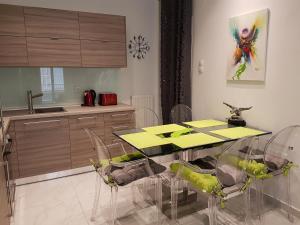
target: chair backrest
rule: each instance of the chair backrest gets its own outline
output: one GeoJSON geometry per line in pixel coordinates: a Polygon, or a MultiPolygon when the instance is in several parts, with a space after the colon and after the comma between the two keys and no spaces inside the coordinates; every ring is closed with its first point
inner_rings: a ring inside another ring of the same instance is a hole
{"type": "Polygon", "coordinates": [[[148,108],[140,108],[135,111],[136,127],[136,128],[140,128],[152,126],[160,125],[161,123],[158,116],[152,109],[148,108]]]}
{"type": "Polygon", "coordinates": [[[243,138],[238,140],[234,142],[225,149],[218,158],[216,168],[216,175],[219,181],[223,187],[227,187],[232,186],[236,184],[244,183],[246,181],[247,175],[246,167],[250,161],[250,156],[253,149],[257,148],[258,142],[258,138],[254,137],[243,138]]]}
{"type": "Polygon", "coordinates": [[[172,123],[178,123],[187,122],[192,120],[192,111],[190,107],[184,104],[178,104],[173,107],[170,114],[170,118],[172,123]]]}
{"type": "Polygon", "coordinates": [[[113,158],[112,157],[110,152],[104,143],[99,136],[96,135],[95,132],[90,129],[86,128],[84,130],[87,134],[93,147],[97,154],[98,159],[99,161],[104,159],[108,159],[109,161],[113,158]]]}
{"type": "Polygon", "coordinates": [[[264,151],[264,161],[265,163],[271,171],[277,170],[282,168],[289,162],[296,162],[300,156],[300,152],[296,150],[300,149],[300,125],[295,125],[287,127],[280,131],[272,137],[266,145],[264,151]]]}

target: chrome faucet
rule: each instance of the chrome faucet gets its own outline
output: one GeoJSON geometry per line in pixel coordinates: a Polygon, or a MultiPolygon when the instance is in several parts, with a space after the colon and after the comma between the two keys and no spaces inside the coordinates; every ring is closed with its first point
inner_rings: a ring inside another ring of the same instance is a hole
{"type": "Polygon", "coordinates": [[[27,100],[29,113],[32,114],[34,113],[33,106],[33,99],[38,97],[42,97],[43,95],[43,93],[35,94],[37,95],[32,95],[32,91],[30,90],[28,91],[27,92],[27,100]]]}

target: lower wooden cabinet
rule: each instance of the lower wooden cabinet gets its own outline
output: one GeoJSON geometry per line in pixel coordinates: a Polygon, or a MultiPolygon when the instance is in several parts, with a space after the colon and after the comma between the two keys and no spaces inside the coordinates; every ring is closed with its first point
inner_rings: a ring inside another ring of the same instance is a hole
{"type": "Polygon", "coordinates": [[[8,200],[8,195],[6,186],[6,182],[5,171],[4,163],[1,159],[0,162],[0,224],[3,225],[9,225],[10,223],[10,208],[8,200]]]}
{"type": "Polygon", "coordinates": [[[70,149],[69,128],[68,119],[64,118],[45,118],[45,119],[17,121],[15,123],[19,169],[20,177],[24,177],[70,169],[71,168],[70,149]]]}
{"type": "MultiPolygon", "coordinates": [[[[11,174],[13,174],[13,178],[19,178],[54,172],[63,170],[91,165],[90,159],[96,160],[98,159],[96,150],[92,146],[90,139],[84,129],[88,128],[95,132],[103,141],[107,145],[112,157],[123,155],[125,153],[120,145],[115,145],[115,143],[122,142],[126,152],[131,152],[133,148],[113,135],[115,131],[134,128],[134,117],[133,111],[127,111],[125,112],[90,114],[66,117],[46,118],[39,119],[19,120],[12,122],[8,132],[13,142],[12,152],[10,155],[11,174]]],[[[102,160],[108,158],[108,154],[102,151],[101,156],[102,160]]]]}

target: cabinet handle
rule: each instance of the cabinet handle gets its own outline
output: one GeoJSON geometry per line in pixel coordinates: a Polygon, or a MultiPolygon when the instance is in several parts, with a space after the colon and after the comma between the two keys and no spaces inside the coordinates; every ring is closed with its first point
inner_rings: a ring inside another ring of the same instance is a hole
{"type": "Polygon", "coordinates": [[[123,126],[125,125],[121,126],[117,126],[111,128],[114,130],[118,130],[123,129],[126,130],[124,129],[129,129],[129,126],[123,126]]]}
{"type": "Polygon", "coordinates": [[[126,113],[122,113],[124,114],[112,114],[112,117],[121,117],[129,115],[126,113]]]}
{"type": "Polygon", "coordinates": [[[58,123],[62,121],[60,120],[50,120],[48,121],[42,121],[32,122],[24,123],[25,126],[32,125],[44,124],[53,123],[58,123]]]}
{"type": "Polygon", "coordinates": [[[80,121],[85,120],[89,120],[96,119],[96,117],[81,117],[79,118],[76,119],[80,121]]]}

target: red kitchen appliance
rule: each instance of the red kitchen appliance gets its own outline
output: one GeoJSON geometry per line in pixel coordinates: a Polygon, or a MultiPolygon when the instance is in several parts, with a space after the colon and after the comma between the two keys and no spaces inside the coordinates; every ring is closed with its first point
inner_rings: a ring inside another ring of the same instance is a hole
{"type": "Polygon", "coordinates": [[[113,93],[99,93],[99,105],[105,106],[110,105],[117,105],[117,94],[113,93]]]}
{"type": "Polygon", "coordinates": [[[95,106],[96,92],[93,90],[88,90],[84,91],[84,95],[83,98],[84,104],[83,102],[82,106],[95,106]]]}

